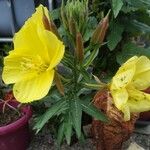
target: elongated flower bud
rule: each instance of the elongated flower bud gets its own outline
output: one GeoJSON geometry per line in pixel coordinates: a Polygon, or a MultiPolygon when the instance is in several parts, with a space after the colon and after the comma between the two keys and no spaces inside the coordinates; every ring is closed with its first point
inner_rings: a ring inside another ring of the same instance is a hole
{"type": "Polygon", "coordinates": [[[46,17],[44,10],[43,12],[43,16],[42,20],[45,28],[46,30],[51,31],[50,24],[48,19],[47,16],[46,17]]]}
{"type": "Polygon", "coordinates": [[[99,35],[101,32],[101,28],[102,24],[101,26],[102,23],[100,21],[99,23],[93,34],[91,38],[91,43],[96,44],[98,43],[98,39],[99,35]]]}
{"type": "Polygon", "coordinates": [[[62,83],[58,73],[55,71],[55,75],[54,80],[55,80],[56,86],[59,92],[63,95],[64,95],[64,87],[62,83]]]}
{"type": "Polygon", "coordinates": [[[82,63],[84,55],[84,51],[82,50],[84,50],[83,39],[81,33],[78,32],[76,35],[76,56],[79,62],[82,63]]]}
{"type": "Polygon", "coordinates": [[[107,30],[109,26],[109,16],[110,10],[107,15],[102,19],[95,30],[91,39],[91,43],[95,44],[99,44],[97,43],[101,44],[104,40],[107,30]]]}
{"type": "Polygon", "coordinates": [[[51,30],[58,38],[59,39],[61,40],[61,38],[59,34],[56,26],[52,20],[50,20],[50,26],[51,30]]]}
{"type": "Polygon", "coordinates": [[[98,37],[98,43],[100,43],[101,44],[104,40],[105,36],[109,26],[109,12],[103,19],[101,25],[101,31],[98,37]]]}
{"type": "Polygon", "coordinates": [[[76,27],[74,19],[71,18],[69,21],[69,30],[71,34],[72,35],[76,35],[76,27]]]}

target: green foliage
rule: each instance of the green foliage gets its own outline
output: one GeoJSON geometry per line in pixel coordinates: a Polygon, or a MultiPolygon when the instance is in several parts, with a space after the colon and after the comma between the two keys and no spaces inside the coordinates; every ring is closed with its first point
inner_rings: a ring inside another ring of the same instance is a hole
{"type": "Polygon", "coordinates": [[[112,8],[114,15],[115,19],[117,17],[123,5],[123,1],[121,0],[111,0],[112,2],[112,8]]]}
{"type": "Polygon", "coordinates": [[[107,42],[108,47],[110,50],[111,51],[115,49],[117,45],[121,40],[122,38],[122,34],[124,30],[123,26],[118,23],[113,22],[111,26],[110,24],[110,33],[107,38],[108,44],[107,42]]]}
{"type": "MultiPolygon", "coordinates": [[[[94,0],[92,3],[92,10],[94,16],[96,14],[97,19],[101,19],[102,14],[106,14],[110,8],[112,10],[109,19],[109,29],[107,33],[106,39],[107,45],[104,45],[98,53],[98,58],[95,59],[94,68],[94,73],[99,77],[101,72],[104,72],[105,76],[104,77],[107,82],[109,78],[110,80],[110,75],[112,77],[120,65],[121,64],[128,58],[134,55],[145,55],[149,57],[149,52],[148,54],[147,48],[140,48],[135,44],[131,43],[131,39],[142,36],[144,40],[150,40],[150,1],[148,0],[137,0],[139,1],[133,0],[104,0],[98,1],[100,0],[94,0]],[[143,49],[143,53],[141,50],[138,49],[143,49]],[[97,7],[95,6],[99,6],[99,10],[97,7]]],[[[103,77],[101,77],[102,81],[103,77]]],[[[136,42],[135,40],[134,43],[136,42]]]]}
{"type": "Polygon", "coordinates": [[[129,42],[130,43],[126,43],[123,48],[122,51],[118,52],[117,56],[116,54],[117,58],[117,61],[120,65],[125,62],[125,61],[131,57],[136,55],[137,56],[146,55],[144,56],[150,57],[150,48],[146,48],[140,47],[133,43],[129,42]]]}
{"type": "Polygon", "coordinates": [[[57,116],[58,115],[67,109],[67,105],[66,101],[60,101],[58,102],[52,106],[42,115],[38,117],[36,122],[37,122],[34,127],[34,129],[36,129],[38,133],[40,131],[42,127],[46,124],[48,120],[52,118],[53,116],[57,116]]]}
{"type": "Polygon", "coordinates": [[[65,55],[62,61],[61,67],[57,69],[61,84],[64,89],[64,93],[61,95],[56,89],[55,83],[48,96],[44,98],[44,105],[47,109],[45,113],[37,117],[35,126],[34,127],[38,132],[54,118],[57,118],[58,131],[57,136],[59,146],[65,139],[68,144],[70,144],[72,135],[76,134],[77,139],[82,139],[83,136],[82,131],[82,116],[83,112],[101,121],[108,122],[107,117],[99,110],[95,107],[91,101],[92,100],[91,93],[93,89],[98,89],[105,88],[108,84],[101,83],[98,77],[99,77],[104,81],[109,81],[120,65],[129,58],[135,55],[145,55],[150,57],[150,48],[139,47],[130,40],[134,37],[142,35],[145,37],[149,38],[150,28],[149,14],[148,10],[150,6],[149,0],[139,0],[138,2],[134,0],[95,0],[91,2],[91,5],[88,4],[88,0],[68,0],[65,4],[63,1],[61,8],[55,10],[50,13],[51,18],[57,23],[59,33],[65,45],[65,55]],[[81,52],[84,57],[82,61],[77,61],[81,52]],[[77,35],[80,35],[80,41],[77,40],[77,35]],[[108,23],[110,28],[107,30],[108,23]],[[105,14],[109,13],[109,17],[105,14]],[[80,52],[76,50],[81,50],[80,52]]]}

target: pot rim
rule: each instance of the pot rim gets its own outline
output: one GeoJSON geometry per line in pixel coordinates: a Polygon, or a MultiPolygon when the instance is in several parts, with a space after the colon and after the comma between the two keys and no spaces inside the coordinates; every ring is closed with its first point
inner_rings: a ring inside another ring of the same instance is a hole
{"type": "MultiPolygon", "coordinates": [[[[19,129],[20,128],[21,128],[27,124],[32,115],[32,113],[31,106],[27,105],[29,106],[25,106],[21,109],[21,113],[23,114],[20,118],[13,122],[7,125],[1,126],[0,129],[0,135],[9,134],[7,133],[13,132],[19,129]]],[[[11,101],[10,104],[16,107],[19,103],[16,101],[11,101]]]]}

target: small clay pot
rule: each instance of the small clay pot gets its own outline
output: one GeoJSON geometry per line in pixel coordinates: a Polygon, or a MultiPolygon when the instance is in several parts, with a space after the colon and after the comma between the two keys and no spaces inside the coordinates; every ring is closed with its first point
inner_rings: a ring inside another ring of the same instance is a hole
{"type": "Polygon", "coordinates": [[[123,118],[123,113],[116,108],[113,104],[112,98],[109,92],[110,91],[105,90],[104,91],[98,92],[95,96],[93,101],[95,106],[99,109],[105,113],[109,120],[109,123],[104,123],[98,120],[94,119],[93,118],[92,127],[92,133],[95,145],[97,150],[121,150],[122,148],[123,143],[129,138],[134,129],[134,126],[136,121],[138,117],[138,114],[131,114],[131,118],[130,121],[126,121],[126,123],[123,118]]]}
{"type": "MultiPolygon", "coordinates": [[[[30,134],[29,129],[28,122],[32,115],[31,107],[29,106],[25,106],[21,109],[21,113],[22,115],[18,120],[11,123],[5,126],[0,127],[0,150],[26,150],[30,142],[30,134]]],[[[10,105],[17,108],[17,107],[19,103],[15,101],[10,101],[9,104],[10,105]]],[[[1,103],[0,106],[0,111],[2,111],[3,103],[1,103]]]]}

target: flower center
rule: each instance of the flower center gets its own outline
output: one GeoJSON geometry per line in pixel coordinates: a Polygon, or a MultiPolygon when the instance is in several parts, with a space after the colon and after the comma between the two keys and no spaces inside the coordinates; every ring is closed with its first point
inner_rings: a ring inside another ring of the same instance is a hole
{"type": "Polygon", "coordinates": [[[44,62],[43,61],[40,56],[31,57],[27,56],[26,57],[22,57],[21,66],[22,71],[33,71],[37,73],[37,74],[41,74],[42,72],[46,71],[49,65],[44,62]]]}

